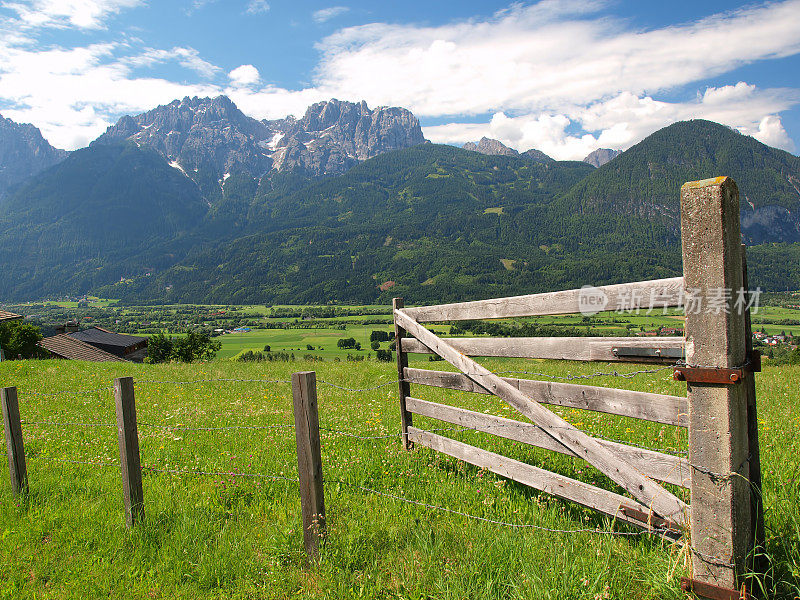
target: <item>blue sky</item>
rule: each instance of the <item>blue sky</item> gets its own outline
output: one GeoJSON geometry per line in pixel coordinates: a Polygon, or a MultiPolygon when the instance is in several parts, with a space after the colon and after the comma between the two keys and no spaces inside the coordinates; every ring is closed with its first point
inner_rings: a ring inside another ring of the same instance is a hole
{"type": "Polygon", "coordinates": [[[539,2],[450,1],[424,2],[229,0],[0,0],[0,113],[16,121],[34,123],[55,146],[71,149],[86,145],[124,114],[135,114],[187,95],[229,95],[245,113],[260,119],[302,114],[310,103],[331,98],[407,107],[419,117],[426,137],[436,142],[459,144],[487,135],[522,151],[535,147],[559,159],[579,159],[598,147],[624,149],[673,121],[703,117],[727,124],[766,143],[796,153],[800,147],[800,0],[752,3],[660,1],[546,0],[539,2]]]}

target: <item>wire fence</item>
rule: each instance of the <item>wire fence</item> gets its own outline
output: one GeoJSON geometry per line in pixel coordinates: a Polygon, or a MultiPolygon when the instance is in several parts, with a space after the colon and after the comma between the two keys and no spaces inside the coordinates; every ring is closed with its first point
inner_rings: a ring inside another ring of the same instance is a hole
{"type": "MultiPolygon", "coordinates": [[[[423,500],[408,497],[394,490],[382,489],[343,479],[326,479],[325,484],[337,484],[358,492],[373,495],[432,512],[454,515],[471,520],[514,529],[524,529],[561,534],[595,534],[625,537],[633,537],[652,534],[663,536],[675,532],[668,529],[654,528],[627,531],[613,529],[614,518],[611,528],[553,528],[530,523],[518,523],[475,514],[423,500]]],[[[141,467],[143,472],[180,477],[222,477],[255,479],[299,483],[299,478],[281,474],[232,470],[213,470],[170,468],[160,465],[148,464],[141,467]]],[[[209,432],[286,430],[295,428],[294,424],[285,424],[201,426],[139,422],[138,427],[177,432],[209,432]]],[[[604,377],[634,378],[640,375],[649,375],[673,369],[685,363],[627,372],[611,371],[577,375],[559,375],[530,371],[499,371],[494,374],[522,374],[551,379],[570,381],[604,377]]],[[[134,384],[145,386],[169,385],[182,386],[223,383],[243,383],[265,385],[292,384],[291,380],[275,379],[208,378],[184,381],[166,380],[137,380],[134,384]]],[[[324,425],[319,428],[326,434],[362,441],[397,440],[406,435],[401,432],[391,434],[371,435],[365,432],[342,429],[324,425]]],[[[27,426],[60,427],[115,428],[118,424],[111,422],[34,420],[21,422],[27,426]]],[[[32,458],[49,462],[101,468],[121,468],[118,461],[87,460],[53,457],[39,454],[32,458]]],[[[349,387],[320,379],[316,383],[352,393],[370,392],[390,386],[395,386],[406,380],[396,379],[372,386],[360,388],[349,387]]],[[[113,391],[109,386],[82,391],[66,390],[45,393],[39,392],[26,392],[32,395],[52,397],[63,396],[84,396],[113,391]]],[[[686,455],[687,451],[682,449],[650,447],[604,436],[591,432],[592,437],[654,451],[686,455]]],[[[739,472],[746,462],[732,473],[715,473],[698,465],[687,463],[687,466],[718,479],[728,479],[734,476],[744,477],[739,472]]],[[[443,427],[423,430],[432,433],[478,433],[473,427],[443,427]]],[[[543,426],[532,423],[516,422],[490,425],[485,428],[534,427],[543,430],[560,428],[543,426]]],[[[701,555],[703,559],[726,566],[732,563],[721,558],[701,555]]]]}

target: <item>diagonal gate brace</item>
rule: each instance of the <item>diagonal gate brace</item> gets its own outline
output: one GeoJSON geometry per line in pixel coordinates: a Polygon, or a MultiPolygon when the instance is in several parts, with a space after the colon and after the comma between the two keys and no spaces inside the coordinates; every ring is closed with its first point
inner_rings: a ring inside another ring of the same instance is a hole
{"type": "Polygon", "coordinates": [[[420,324],[402,310],[398,309],[394,311],[395,320],[408,332],[437,354],[459,369],[474,382],[500,398],[529,418],[547,434],[560,444],[595,467],[625,489],[635,498],[659,516],[672,522],[682,524],[687,521],[688,509],[685,503],[630,465],[612,450],[602,446],[593,438],[527,396],[512,385],[457,350],[420,324]]]}

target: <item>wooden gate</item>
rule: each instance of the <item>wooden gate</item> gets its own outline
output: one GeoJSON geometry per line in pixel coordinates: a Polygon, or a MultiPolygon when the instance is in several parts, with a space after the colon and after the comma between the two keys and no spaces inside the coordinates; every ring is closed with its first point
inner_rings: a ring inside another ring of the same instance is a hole
{"type": "Polygon", "coordinates": [[[681,195],[684,277],[443,305],[405,308],[402,299],[394,299],[394,311],[403,439],[407,449],[418,443],[547,493],[590,507],[620,520],[673,537],[689,534],[694,575],[684,585],[708,597],[737,597],[754,547],[763,542],[759,454],[753,371],[758,370],[758,359],[752,351],[745,257],[740,241],[738,190],[730,178],[719,178],[684,184],[681,195]],[[617,311],[684,306],[686,310],[685,337],[633,338],[442,338],[429,331],[422,323],[584,313],[590,308],[617,311]],[[674,378],[687,382],[688,398],[567,383],[499,377],[469,356],[675,364],[674,378]],[[415,414],[581,458],[621,486],[629,495],[622,495],[412,426],[415,414]],[[688,429],[689,449],[688,459],[592,437],[549,410],[547,404],[621,415],[688,429]],[[516,421],[412,397],[410,384],[496,395],[531,421],[516,421]],[[458,368],[459,374],[408,367],[407,353],[434,353],[458,368]],[[664,487],[663,482],[689,488],[692,508],[664,487]]]}

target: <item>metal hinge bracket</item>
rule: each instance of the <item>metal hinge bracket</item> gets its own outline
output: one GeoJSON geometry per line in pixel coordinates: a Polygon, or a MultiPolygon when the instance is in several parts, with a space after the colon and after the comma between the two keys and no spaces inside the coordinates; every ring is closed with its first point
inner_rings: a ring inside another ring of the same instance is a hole
{"type": "Polygon", "coordinates": [[[711,600],[751,600],[752,597],[744,586],[741,591],[737,590],[720,587],[715,585],[685,577],[681,578],[681,589],[686,592],[692,592],[698,596],[704,598],[711,600]]]}
{"type": "Polygon", "coordinates": [[[693,367],[689,366],[683,367],[675,367],[673,377],[676,381],[685,381],[689,383],[714,384],[721,385],[732,385],[740,383],[744,378],[747,373],[761,372],[761,356],[759,352],[754,351],[750,353],[747,361],[743,367],[735,368],[693,367]]]}

